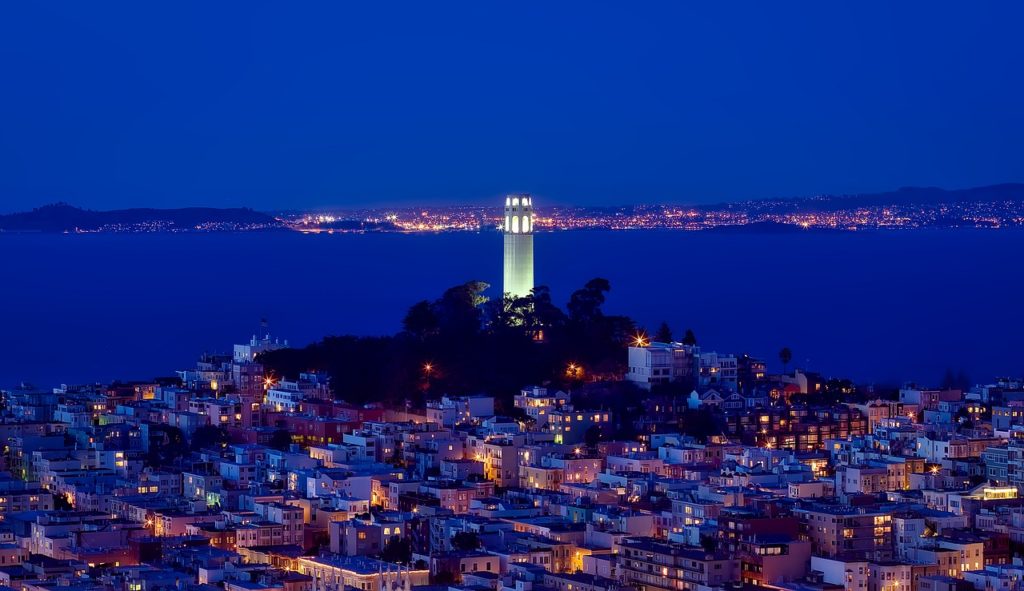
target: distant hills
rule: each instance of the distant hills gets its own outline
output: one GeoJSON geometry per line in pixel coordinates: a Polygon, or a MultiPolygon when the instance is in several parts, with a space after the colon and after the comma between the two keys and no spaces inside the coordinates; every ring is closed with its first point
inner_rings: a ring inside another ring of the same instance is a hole
{"type": "Polygon", "coordinates": [[[101,211],[86,210],[63,203],[58,203],[40,207],[28,212],[0,215],[0,231],[17,232],[89,232],[105,230],[140,231],[182,231],[248,229],[267,229],[281,227],[280,223],[272,216],[246,208],[193,208],[163,209],[141,208],[101,211]]]}
{"type": "MultiPolygon", "coordinates": [[[[660,211],[668,205],[553,208],[547,212],[554,220],[551,226],[566,229],[620,228],[622,211],[646,219],[635,228],[674,228],[701,229],[737,226],[727,231],[787,232],[795,227],[995,227],[1020,226],[1024,216],[1024,183],[1005,183],[973,188],[950,190],[933,187],[911,187],[879,193],[754,200],[694,206],[693,215],[686,218],[663,216],[660,211]]],[[[192,208],[164,209],[142,208],[101,211],[86,210],[63,203],[40,207],[28,212],[0,215],[0,232],[144,232],[241,231],[285,229],[351,232],[404,232],[479,229],[481,221],[499,215],[495,207],[422,207],[394,216],[394,211],[383,208],[351,212],[345,217],[315,222],[311,227],[298,213],[279,218],[247,208],[192,208]],[[450,223],[450,216],[460,217],[462,225],[450,223]]]]}
{"type": "Polygon", "coordinates": [[[825,195],[807,198],[773,199],[731,205],[732,207],[756,204],[763,206],[769,206],[796,211],[835,211],[857,208],[890,206],[955,204],[1012,201],[1024,201],[1024,183],[1005,183],[973,188],[950,190],[934,187],[905,187],[897,190],[877,193],[846,195],[825,195]]]}

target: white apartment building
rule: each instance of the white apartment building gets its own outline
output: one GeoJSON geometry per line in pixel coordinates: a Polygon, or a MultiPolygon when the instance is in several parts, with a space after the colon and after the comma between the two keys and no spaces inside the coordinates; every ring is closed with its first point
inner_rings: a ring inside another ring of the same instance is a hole
{"type": "Polygon", "coordinates": [[[686,345],[677,342],[669,343],[653,342],[646,346],[630,346],[628,350],[628,367],[626,379],[648,390],[658,384],[666,384],[679,379],[694,377],[699,367],[700,347],[686,345]]]}

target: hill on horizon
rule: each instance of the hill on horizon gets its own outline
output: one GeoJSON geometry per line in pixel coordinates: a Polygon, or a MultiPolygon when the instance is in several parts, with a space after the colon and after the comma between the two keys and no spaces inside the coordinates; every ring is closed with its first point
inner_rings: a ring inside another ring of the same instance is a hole
{"type": "MultiPolygon", "coordinates": [[[[158,224],[169,230],[191,230],[206,224],[272,229],[283,227],[283,223],[271,215],[248,208],[193,207],[183,208],[133,208],[102,211],[79,208],[65,203],[55,203],[36,208],[30,211],[0,215],[0,231],[19,232],[60,232],[91,231],[110,226],[141,226],[147,224],[158,224]]],[[[744,209],[782,213],[830,212],[861,208],[914,205],[933,206],[940,204],[989,203],[1012,201],[1024,201],[1024,183],[1003,183],[963,189],[945,189],[937,187],[905,187],[892,191],[858,194],[824,194],[812,197],[778,198],[731,202],[693,206],[708,211],[719,209],[744,209]]],[[[578,206],[592,211],[621,209],[622,208],[578,206]]],[[[337,224],[337,228],[346,228],[354,222],[344,221],[337,224]]],[[[371,229],[388,230],[389,224],[380,224],[371,229]]]]}
{"type": "Polygon", "coordinates": [[[889,205],[933,205],[945,203],[976,203],[1012,200],[1024,200],[1024,183],[1003,183],[963,189],[945,189],[937,187],[903,187],[893,191],[846,195],[826,194],[814,197],[756,200],[748,203],[761,203],[794,208],[800,210],[831,211],[864,207],[877,207],[889,205]]]}
{"type": "Polygon", "coordinates": [[[83,209],[64,203],[54,203],[25,212],[0,215],[0,231],[29,232],[56,232],[93,231],[104,227],[117,225],[132,226],[154,223],[161,223],[172,229],[192,229],[204,224],[235,224],[243,226],[265,225],[276,226],[280,223],[272,216],[247,208],[221,208],[197,207],[170,209],[139,208],[99,211],[83,209]]]}

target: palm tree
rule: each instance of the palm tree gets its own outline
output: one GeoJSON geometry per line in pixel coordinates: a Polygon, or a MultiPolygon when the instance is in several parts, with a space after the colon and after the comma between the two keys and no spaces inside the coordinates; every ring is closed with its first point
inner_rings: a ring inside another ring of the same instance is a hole
{"type": "Polygon", "coordinates": [[[779,358],[782,363],[784,367],[784,373],[787,373],[787,368],[788,364],[792,359],[792,351],[787,347],[783,347],[779,353],[779,358]]]}
{"type": "Polygon", "coordinates": [[[669,343],[673,341],[672,331],[666,321],[662,321],[659,327],[657,332],[654,337],[654,340],[657,342],[669,343]]]}

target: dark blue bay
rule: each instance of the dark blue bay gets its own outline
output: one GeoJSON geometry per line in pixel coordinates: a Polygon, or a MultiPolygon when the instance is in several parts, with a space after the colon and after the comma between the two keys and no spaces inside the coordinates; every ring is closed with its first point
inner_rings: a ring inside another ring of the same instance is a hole
{"type": "MultiPolygon", "coordinates": [[[[1024,373],[1024,311],[1022,307],[1024,231],[943,231],[785,234],[649,232],[583,232],[538,234],[536,240],[538,282],[550,285],[558,302],[592,276],[608,277],[613,287],[606,309],[630,315],[653,330],[663,318],[677,331],[692,327],[704,347],[764,356],[774,366],[778,349],[789,345],[797,362],[828,374],[881,382],[912,380],[935,383],[947,368],[966,371],[976,382],[998,375],[1024,373]]],[[[303,235],[283,232],[238,234],[64,235],[0,235],[0,385],[28,380],[38,384],[151,377],[189,366],[202,351],[223,351],[252,334],[264,316],[270,320],[272,333],[300,345],[331,333],[384,334],[397,330],[407,307],[419,299],[434,298],[450,285],[478,277],[500,289],[501,237],[497,233],[422,235],[376,234],[303,235]]]]}

